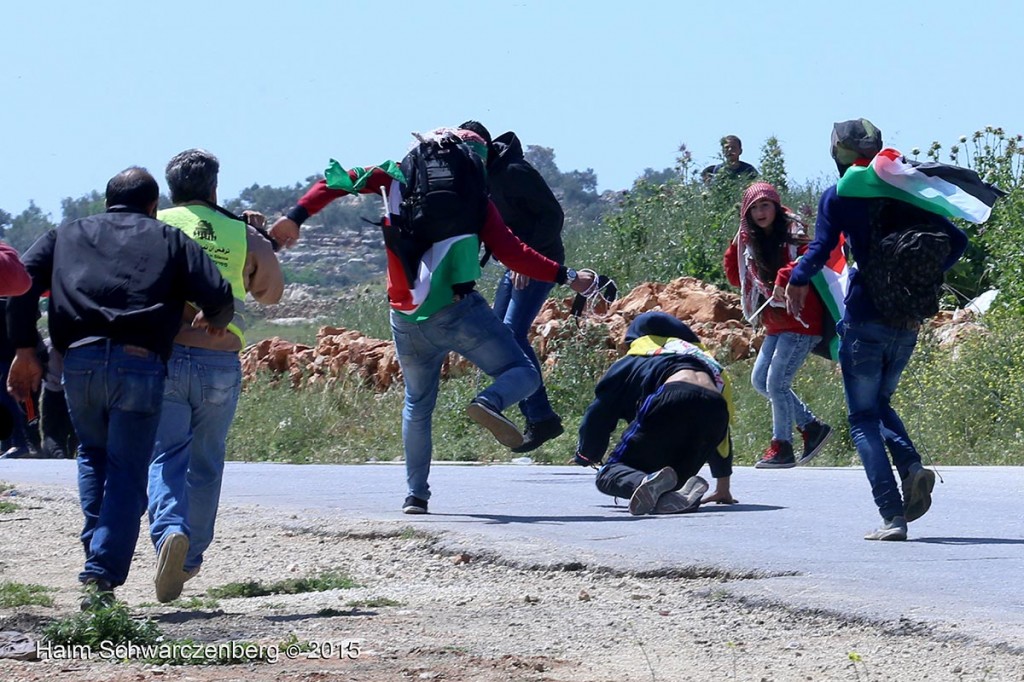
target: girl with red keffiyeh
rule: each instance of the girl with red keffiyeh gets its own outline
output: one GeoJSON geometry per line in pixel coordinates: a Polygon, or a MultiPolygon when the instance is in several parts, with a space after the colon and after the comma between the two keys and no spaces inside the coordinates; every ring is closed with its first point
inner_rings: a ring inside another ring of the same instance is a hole
{"type": "Polygon", "coordinates": [[[739,229],[724,255],[724,267],[729,283],[740,288],[744,316],[750,323],[764,328],[765,338],[752,370],[751,381],[756,390],[771,401],[773,423],[771,444],[756,463],[755,468],[790,468],[809,461],[818,454],[833,434],[832,428],[818,419],[793,391],[793,380],[809,353],[821,342],[826,309],[816,292],[809,296],[799,316],[790,315],[785,306],[785,288],[797,260],[806,250],[810,240],[801,221],[782,204],[777,190],[767,182],[756,182],[748,187],[743,194],[739,229]],[[792,429],[794,424],[802,435],[805,447],[798,460],[795,456],[792,444],[792,429]]]}

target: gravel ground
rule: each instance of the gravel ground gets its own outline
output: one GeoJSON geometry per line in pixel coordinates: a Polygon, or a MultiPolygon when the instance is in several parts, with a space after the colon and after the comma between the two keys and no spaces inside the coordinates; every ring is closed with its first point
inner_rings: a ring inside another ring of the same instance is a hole
{"type": "MultiPolygon", "coordinates": [[[[166,637],[208,643],[256,643],[277,648],[277,661],[224,666],[156,666],[139,662],[113,663],[96,651],[92,657],[58,658],[52,655],[33,662],[0,660],[0,680],[78,680],[112,682],[151,680],[241,680],[261,682],[340,680],[586,681],[789,680],[979,681],[1024,680],[1024,644],[1017,651],[941,636],[913,622],[851,622],[831,614],[794,611],[733,598],[727,579],[646,578],[599,569],[558,571],[509,564],[481,547],[476,550],[417,532],[412,523],[349,523],[296,514],[284,519],[259,508],[226,508],[220,514],[217,538],[198,577],[187,583],[180,602],[157,606],[151,585],[156,563],[144,526],[130,579],[116,593],[137,615],[154,619],[166,637]],[[206,589],[254,579],[266,583],[341,570],[360,586],[323,592],[212,600],[206,589]],[[317,648],[289,659],[283,642],[308,642],[317,648]]],[[[82,560],[76,536],[81,522],[76,496],[64,489],[20,486],[0,497],[19,507],[0,516],[0,580],[56,587],[54,607],[0,608],[0,629],[38,636],[49,621],[77,613],[79,594],[76,578],[82,560]]]]}

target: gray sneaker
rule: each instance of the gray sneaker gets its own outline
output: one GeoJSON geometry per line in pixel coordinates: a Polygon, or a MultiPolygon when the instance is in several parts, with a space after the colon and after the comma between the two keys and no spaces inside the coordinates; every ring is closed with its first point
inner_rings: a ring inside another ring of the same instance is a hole
{"type": "Polygon", "coordinates": [[[184,563],[189,547],[189,540],[186,535],[176,532],[171,532],[165,537],[160,547],[158,554],[157,573],[154,581],[156,596],[160,603],[165,603],[175,600],[180,596],[184,583],[187,579],[187,575],[184,569],[184,563]]]}
{"type": "Polygon", "coordinates": [[[679,491],[672,491],[666,492],[659,497],[654,507],[653,514],[678,514],[694,512],[699,508],[704,494],[709,488],[708,482],[698,476],[693,476],[687,480],[679,491]]]}
{"type": "Polygon", "coordinates": [[[678,478],[674,470],[670,467],[666,467],[658,471],[647,475],[634,492],[630,500],[629,507],[630,515],[643,515],[651,513],[654,509],[659,499],[664,493],[674,490],[678,484],[678,478]]]}
{"type": "Polygon", "coordinates": [[[467,414],[471,419],[491,432],[497,441],[504,446],[510,448],[518,448],[523,445],[524,437],[522,433],[515,424],[508,419],[500,412],[481,398],[476,398],[467,406],[467,414]]]}
{"type": "Polygon", "coordinates": [[[901,516],[896,516],[888,520],[884,520],[882,526],[864,536],[865,540],[888,541],[903,541],[907,539],[907,522],[905,518],[901,516]]]}
{"type": "Polygon", "coordinates": [[[934,488],[936,477],[934,472],[923,467],[913,471],[902,482],[904,497],[904,515],[907,522],[912,522],[922,517],[929,509],[931,505],[931,494],[934,488]]]}

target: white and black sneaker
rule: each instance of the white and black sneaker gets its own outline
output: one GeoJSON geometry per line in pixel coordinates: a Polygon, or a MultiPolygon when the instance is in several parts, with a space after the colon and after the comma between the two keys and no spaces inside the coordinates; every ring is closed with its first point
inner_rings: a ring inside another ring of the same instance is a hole
{"type": "Polygon", "coordinates": [[[651,514],[676,514],[689,513],[697,511],[705,494],[709,488],[708,482],[699,476],[693,476],[687,480],[679,491],[672,491],[666,492],[659,497],[651,514]]]}
{"type": "Polygon", "coordinates": [[[658,471],[647,475],[631,496],[629,507],[630,515],[646,515],[653,511],[660,497],[664,494],[675,489],[678,484],[678,476],[671,467],[666,467],[658,471]]]}
{"type": "Polygon", "coordinates": [[[510,448],[518,448],[524,443],[524,436],[517,426],[499,411],[484,400],[478,397],[471,401],[467,408],[467,414],[471,419],[491,432],[497,441],[504,446],[510,448]]]}

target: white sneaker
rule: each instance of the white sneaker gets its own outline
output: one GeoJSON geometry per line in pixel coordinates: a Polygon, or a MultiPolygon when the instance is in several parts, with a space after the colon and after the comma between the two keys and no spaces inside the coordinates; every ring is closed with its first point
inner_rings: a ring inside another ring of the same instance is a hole
{"type": "Polygon", "coordinates": [[[708,482],[699,476],[694,476],[687,480],[679,491],[670,491],[663,494],[659,497],[652,512],[654,514],[678,514],[694,512],[700,507],[703,496],[709,488],[708,482]]]}
{"type": "Polygon", "coordinates": [[[905,518],[901,516],[896,516],[891,519],[884,520],[882,526],[864,536],[865,540],[892,541],[903,541],[907,539],[907,523],[905,518]]]}
{"type": "Polygon", "coordinates": [[[660,497],[665,493],[674,489],[678,484],[678,478],[674,470],[670,467],[666,467],[658,471],[647,475],[634,492],[630,500],[629,507],[630,515],[646,515],[653,511],[660,497]]]}

